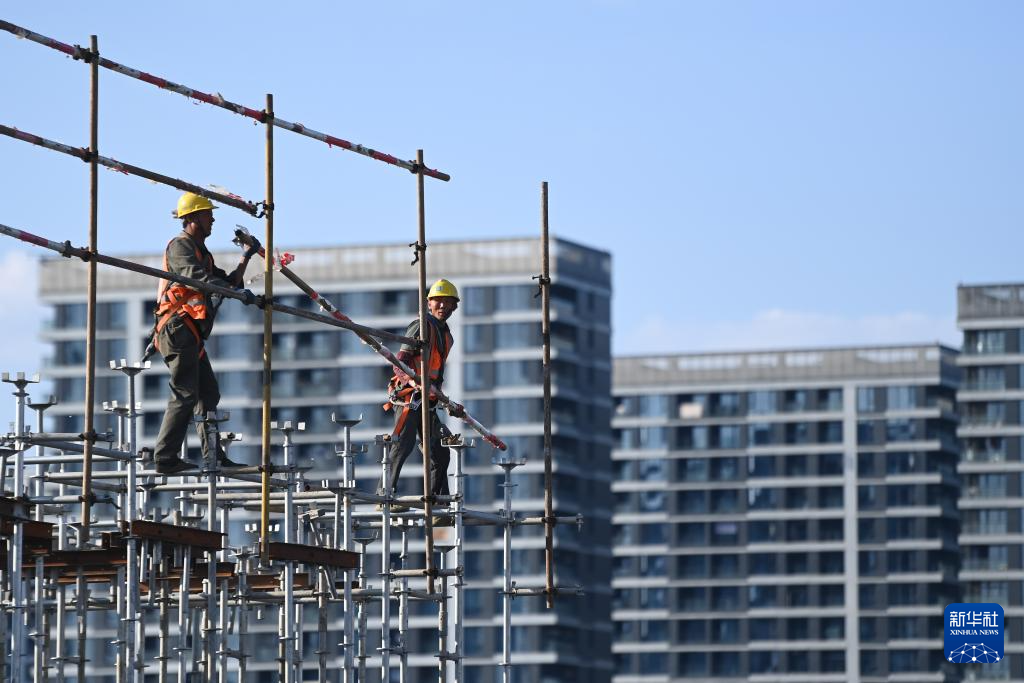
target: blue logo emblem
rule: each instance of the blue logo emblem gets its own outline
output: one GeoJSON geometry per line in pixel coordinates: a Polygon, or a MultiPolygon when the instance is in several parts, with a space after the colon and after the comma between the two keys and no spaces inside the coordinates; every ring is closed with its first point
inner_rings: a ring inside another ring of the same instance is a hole
{"type": "Polygon", "coordinates": [[[976,664],[996,663],[1002,660],[1004,653],[1004,609],[996,603],[954,603],[945,607],[944,624],[944,643],[946,660],[953,663],[976,664]]]}

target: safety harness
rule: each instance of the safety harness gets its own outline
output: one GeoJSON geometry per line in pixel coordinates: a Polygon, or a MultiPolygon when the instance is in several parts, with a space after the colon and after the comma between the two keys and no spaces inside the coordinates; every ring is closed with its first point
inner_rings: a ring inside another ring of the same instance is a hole
{"type": "MultiPolygon", "coordinates": [[[[159,352],[158,339],[159,333],[172,317],[177,314],[193,334],[199,346],[199,358],[205,354],[204,342],[195,321],[207,319],[207,309],[205,295],[201,292],[178,283],[172,283],[165,279],[161,279],[158,287],[156,315],[158,319],[153,336],[153,345],[159,352]]],[[[204,255],[198,246],[193,241],[193,246],[197,260],[201,262],[208,272],[212,271],[213,263],[212,254],[204,255]]],[[[167,253],[171,244],[180,236],[170,241],[165,249],[163,260],[163,269],[168,272],[169,268],[167,253]]]]}
{"type": "MultiPolygon", "coordinates": [[[[418,387],[402,384],[396,372],[390,379],[388,387],[388,401],[383,404],[384,411],[389,410],[393,407],[402,407],[401,411],[391,437],[396,438],[402,432],[410,412],[418,409],[422,403],[422,398],[418,387]]],[[[430,355],[428,361],[428,368],[431,386],[440,386],[443,381],[446,361],[454,341],[449,329],[444,335],[440,335],[440,322],[428,315],[428,327],[430,355]]]]}

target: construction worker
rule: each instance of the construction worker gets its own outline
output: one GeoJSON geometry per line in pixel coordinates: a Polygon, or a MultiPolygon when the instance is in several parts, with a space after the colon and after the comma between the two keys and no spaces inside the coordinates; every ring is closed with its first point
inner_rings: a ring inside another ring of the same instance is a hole
{"type": "MultiPolygon", "coordinates": [[[[396,418],[389,453],[390,462],[389,475],[392,490],[384,491],[383,481],[379,487],[382,495],[394,495],[402,467],[415,446],[417,433],[423,443],[421,410],[422,404],[418,385],[408,374],[396,369],[389,385],[389,400],[384,406],[385,410],[396,408],[396,418]]],[[[431,390],[440,389],[443,383],[446,361],[454,341],[446,322],[458,307],[460,299],[455,285],[443,278],[433,284],[428,294],[427,335],[420,335],[419,319],[415,320],[407,327],[405,336],[428,341],[428,365],[431,390]]],[[[430,453],[431,495],[449,495],[447,472],[450,459],[449,448],[442,446],[441,438],[449,433],[435,413],[436,397],[428,400],[430,453]]],[[[420,349],[404,344],[396,356],[409,367],[418,371],[420,366],[420,349]]],[[[465,414],[462,405],[452,402],[449,412],[453,417],[461,417],[465,414]]]]}
{"type": "MultiPolygon", "coordinates": [[[[222,296],[206,294],[178,283],[161,280],[159,285],[153,343],[160,352],[170,372],[169,386],[171,394],[158,436],[153,456],[159,473],[168,474],[195,468],[179,456],[189,423],[196,414],[203,421],[197,424],[204,460],[210,466],[211,450],[215,450],[221,467],[239,467],[237,463],[228,460],[220,444],[216,424],[206,419],[208,411],[215,411],[220,399],[219,387],[204,345],[211,332],[217,310],[222,300],[222,296]]],[[[209,199],[187,191],[179,198],[175,215],[182,222],[182,232],[171,240],[165,250],[163,267],[165,271],[192,279],[231,288],[241,288],[246,267],[260,245],[256,241],[247,249],[235,270],[229,274],[217,267],[205,243],[212,232],[214,205],[209,199]]]]}

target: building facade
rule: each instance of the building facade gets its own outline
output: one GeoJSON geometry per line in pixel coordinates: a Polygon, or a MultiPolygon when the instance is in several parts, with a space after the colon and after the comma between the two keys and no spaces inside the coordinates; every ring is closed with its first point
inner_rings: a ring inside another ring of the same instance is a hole
{"type": "Polygon", "coordinates": [[[614,599],[616,682],[693,680],[846,682],[959,680],[963,670],[946,662],[942,652],[943,606],[959,600],[959,529],[955,393],[960,379],[954,350],[930,345],[616,358],[613,383],[614,599]]]}
{"type": "Polygon", "coordinates": [[[1018,637],[1024,628],[1024,561],[1024,466],[1022,462],[1022,436],[1024,432],[1024,284],[996,284],[958,287],[958,324],[963,333],[963,352],[959,359],[964,381],[958,393],[961,421],[958,431],[963,447],[959,470],[962,483],[961,512],[962,582],[966,602],[996,602],[1004,607],[1007,654],[1014,655],[995,665],[987,665],[984,672],[991,678],[1024,682],[1024,646],[1018,637]]]}
{"type": "MultiPolygon", "coordinates": [[[[587,597],[559,599],[550,611],[536,598],[516,599],[512,636],[514,681],[608,681],[611,675],[610,570],[610,333],[610,254],[558,239],[551,244],[555,510],[558,515],[584,514],[582,531],[560,527],[556,531],[557,583],[583,586],[587,597]]],[[[431,278],[446,277],[458,284],[463,300],[450,322],[455,341],[444,380],[447,394],[464,401],[475,417],[498,433],[528,463],[514,472],[516,510],[543,510],[543,425],[539,298],[532,276],[540,270],[540,248],[535,239],[432,243],[428,257],[431,278]]],[[[308,479],[338,478],[334,448],[340,434],[330,415],[363,419],[353,432],[354,441],[372,444],[375,435],[392,431],[393,416],[381,410],[390,369],[351,333],[303,319],[274,314],[273,419],[306,423],[306,431],[295,437],[300,462],[313,466],[308,479]]],[[[296,250],[292,269],[359,323],[400,333],[417,314],[416,271],[408,266],[412,251],[404,244],[296,250]]],[[[250,464],[259,463],[262,312],[230,300],[223,305],[207,347],[220,382],[222,410],[231,413],[225,428],[245,435],[243,441],[231,447],[231,459],[250,464]]],[[[56,431],[81,431],[84,408],[85,266],[56,258],[42,262],[39,279],[40,295],[54,312],[42,336],[52,347],[45,373],[63,403],[51,412],[56,431]]],[[[97,401],[125,398],[124,378],[106,369],[107,359],[140,359],[149,336],[157,282],[127,271],[99,268],[97,401]]],[[[466,550],[466,673],[468,681],[491,681],[501,653],[501,534],[492,527],[468,527],[466,550]]],[[[484,444],[466,453],[466,503],[473,509],[495,510],[502,503],[501,471],[490,463],[491,447],[484,444]]],[[[540,527],[523,527],[515,531],[513,570],[518,587],[544,586],[543,534],[540,527]]],[[[157,355],[151,369],[141,375],[142,445],[153,444],[167,400],[167,373],[157,355]]],[[[436,680],[436,607],[414,611],[409,650],[422,680],[436,680]]],[[[90,665],[101,676],[113,634],[96,627],[90,665]]],[[[282,281],[274,284],[279,302],[315,311],[316,305],[282,281]]],[[[361,489],[374,490],[380,470],[374,455],[362,461],[356,473],[361,489]]],[[[415,455],[401,474],[405,493],[419,492],[422,472],[415,455]]],[[[270,625],[255,647],[276,649],[276,626],[270,625]]],[[[127,258],[159,268],[160,254],[143,254],[127,258]]],[[[97,430],[112,427],[109,416],[97,410],[97,430]]],[[[192,458],[198,461],[198,440],[190,433],[192,458]]],[[[238,254],[214,254],[219,261],[234,263],[238,254]]],[[[273,662],[263,674],[266,680],[277,680],[273,662]]]]}

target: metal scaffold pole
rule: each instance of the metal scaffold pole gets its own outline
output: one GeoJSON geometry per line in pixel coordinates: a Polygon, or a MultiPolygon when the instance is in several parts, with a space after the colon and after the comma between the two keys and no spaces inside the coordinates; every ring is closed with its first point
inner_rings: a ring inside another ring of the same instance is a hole
{"type": "MultiPolygon", "coordinates": [[[[433,341],[432,336],[433,325],[427,324],[426,255],[424,175],[420,169],[417,173],[418,239],[416,246],[418,260],[420,361],[419,365],[421,402],[420,412],[421,426],[421,447],[423,458],[423,491],[425,535],[425,567],[428,583],[428,590],[431,594],[435,592],[434,551],[432,510],[433,494],[431,487],[430,463],[431,447],[431,419],[432,415],[430,399],[431,394],[430,367],[429,359],[433,341]]],[[[423,150],[417,150],[417,166],[423,168],[423,150]]]]}
{"type": "Polygon", "coordinates": [[[545,599],[548,610],[554,607],[554,582],[553,533],[555,520],[553,515],[552,482],[551,368],[550,299],[551,290],[549,248],[548,199],[548,182],[541,182],[541,217],[542,271],[539,278],[542,306],[543,382],[544,444],[544,506],[545,528],[545,599]]]}
{"type": "MultiPolygon", "coordinates": [[[[88,263],[86,365],[84,432],[86,436],[82,470],[82,498],[79,543],[79,547],[85,547],[89,542],[92,495],[91,481],[92,471],[92,454],[94,431],[96,318],[96,262],[90,259],[88,263]]],[[[89,252],[98,253],[98,106],[99,99],[98,84],[98,38],[93,34],[90,38],[91,58],[90,121],[90,146],[89,151],[90,179],[89,232],[89,252]]]]}
{"type": "MultiPolygon", "coordinates": [[[[98,65],[165,90],[230,111],[257,121],[266,122],[265,112],[228,101],[220,94],[209,94],[121,64],[105,58],[99,58],[98,65]]],[[[301,124],[275,118],[269,124],[323,142],[329,146],[353,152],[416,173],[420,172],[420,168],[416,163],[404,160],[368,147],[311,129],[301,124]]],[[[0,28],[17,36],[58,51],[77,59],[81,57],[81,47],[72,46],[0,19],[0,28]]],[[[423,168],[421,173],[446,182],[451,179],[449,175],[435,169],[423,168]]]]}
{"type": "MultiPolygon", "coordinates": [[[[261,455],[262,492],[261,511],[260,544],[261,561],[265,564],[269,559],[269,503],[271,464],[270,458],[272,362],[272,310],[265,306],[263,318],[263,349],[261,455]]],[[[267,94],[265,115],[266,129],[266,215],[265,248],[268,254],[274,254],[273,231],[274,208],[273,203],[273,127],[269,124],[273,119],[273,94],[267,94]]],[[[273,259],[269,258],[265,260],[264,279],[266,301],[273,301],[273,259]]]]}

